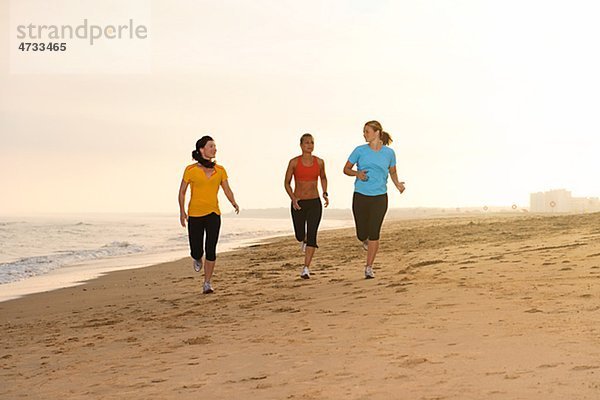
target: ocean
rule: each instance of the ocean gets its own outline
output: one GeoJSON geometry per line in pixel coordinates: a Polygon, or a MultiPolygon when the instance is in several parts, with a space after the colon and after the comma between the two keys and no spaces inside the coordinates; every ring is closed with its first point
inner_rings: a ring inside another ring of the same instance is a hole
{"type": "MultiPolygon", "coordinates": [[[[178,215],[154,214],[109,215],[105,214],[89,214],[36,217],[0,217],[0,302],[27,294],[75,285],[104,273],[115,270],[141,267],[174,260],[189,256],[187,230],[179,225],[178,215]]],[[[218,251],[222,252],[245,246],[270,237],[294,234],[291,219],[250,218],[228,215],[223,215],[218,251]]],[[[352,226],[352,221],[323,219],[320,229],[331,229],[352,226]]]]}

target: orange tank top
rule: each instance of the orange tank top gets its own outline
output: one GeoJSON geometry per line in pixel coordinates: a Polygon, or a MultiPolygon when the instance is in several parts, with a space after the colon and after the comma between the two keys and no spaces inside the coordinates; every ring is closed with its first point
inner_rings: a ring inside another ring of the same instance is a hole
{"type": "Polygon", "coordinates": [[[309,167],[303,165],[302,160],[302,156],[297,157],[297,164],[293,174],[296,181],[317,181],[320,174],[320,168],[316,158],[312,157],[313,164],[309,167]]]}

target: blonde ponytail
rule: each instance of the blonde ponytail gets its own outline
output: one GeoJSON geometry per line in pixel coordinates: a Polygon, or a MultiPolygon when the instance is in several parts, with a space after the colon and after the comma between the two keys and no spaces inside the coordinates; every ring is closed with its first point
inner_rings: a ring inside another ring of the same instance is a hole
{"type": "Polygon", "coordinates": [[[392,143],[393,141],[390,134],[388,132],[382,131],[381,132],[381,139],[384,145],[388,145],[392,143]]]}

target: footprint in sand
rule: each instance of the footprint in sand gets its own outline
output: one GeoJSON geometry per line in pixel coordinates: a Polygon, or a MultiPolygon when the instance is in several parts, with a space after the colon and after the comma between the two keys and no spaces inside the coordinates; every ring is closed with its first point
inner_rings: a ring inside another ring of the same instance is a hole
{"type": "Polygon", "coordinates": [[[530,313],[543,313],[543,311],[536,308],[533,308],[529,309],[523,312],[530,313]]]}
{"type": "Polygon", "coordinates": [[[206,385],[202,383],[199,384],[185,385],[180,388],[184,389],[197,389],[201,388],[206,385]]]}
{"type": "Polygon", "coordinates": [[[546,369],[558,367],[560,365],[564,363],[555,363],[553,364],[543,364],[537,367],[537,368],[542,369],[546,369]]]}
{"type": "Polygon", "coordinates": [[[208,336],[200,336],[198,337],[190,338],[183,341],[185,344],[190,345],[201,345],[213,343],[210,337],[208,336]]]}
{"type": "Polygon", "coordinates": [[[599,369],[600,367],[600,366],[583,365],[579,366],[576,366],[570,369],[573,371],[585,371],[599,369]]]}
{"type": "Polygon", "coordinates": [[[397,363],[400,367],[409,368],[413,368],[419,365],[429,362],[430,361],[426,358],[422,357],[418,357],[414,358],[409,358],[401,362],[397,363]]]}
{"type": "Polygon", "coordinates": [[[281,307],[272,310],[273,312],[286,313],[296,313],[300,312],[300,310],[292,307],[281,307]]]}

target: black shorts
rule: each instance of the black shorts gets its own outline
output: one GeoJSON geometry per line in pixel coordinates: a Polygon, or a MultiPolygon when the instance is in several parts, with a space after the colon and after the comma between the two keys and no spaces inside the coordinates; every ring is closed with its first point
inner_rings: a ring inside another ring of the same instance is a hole
{"type": "Polygon", "coordinates": [[[301,208],[300,210],[295,210],[292,204],[291,212],[296,239],[301,242],[306,242],[307,246],[318,248],[317,241],[317,233],[322,215],[322,205],[319,197],[314,199],[299,200],[298,203],[301,208]]]}
{"type": "Polygon", "coordinates": [[[358,239],[362,241],[369,240],[379,240],[382,223],[388,207],[388,201],[387,194],[372,196],[368,196],[354,192],[352,208],[356,227],[356,232],[358,239]]]}
{"type": "Polygon", "coordinates": [[[216,250],[221,224],[221,217],[213,212],[213,213],[200,217],[188,217],[188,231],[191,257],[196,260],[200,261],[204,254],[207,261],[216,261],[216,250]]]}

